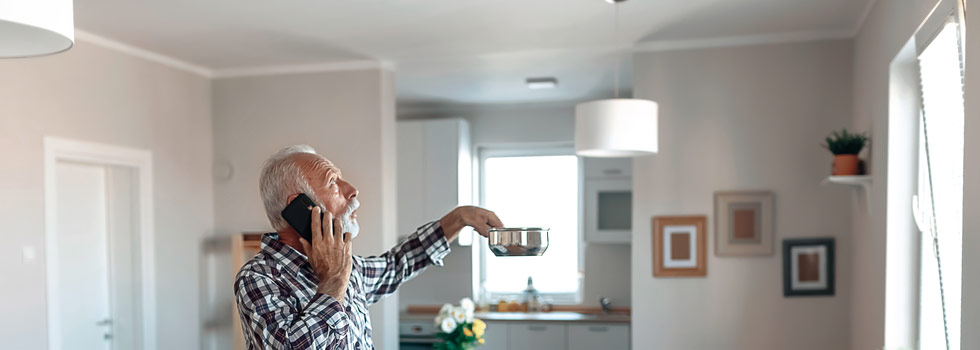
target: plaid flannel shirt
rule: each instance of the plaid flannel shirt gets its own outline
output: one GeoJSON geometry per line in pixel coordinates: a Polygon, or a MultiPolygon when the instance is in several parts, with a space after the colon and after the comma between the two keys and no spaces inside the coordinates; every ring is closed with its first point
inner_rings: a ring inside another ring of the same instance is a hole
{"type": "Polygon", "coordinates": [[[305,256],[279,240],[276,233],[265,234],[262,239],[260,252],[243,266],[236,277],[235,290],[241,322],[248,349],[373,349],[370,320],[367,307],[394,291],[402,283],[412,278],[432,264],[442,266],[442,260],[449,252],[449,246],[439,222],[435,221],[423,226],[397,246],[378,257],[353,257],[352,270],[343,305],[331,296],[317,293],[317,279],[305,256]]]}

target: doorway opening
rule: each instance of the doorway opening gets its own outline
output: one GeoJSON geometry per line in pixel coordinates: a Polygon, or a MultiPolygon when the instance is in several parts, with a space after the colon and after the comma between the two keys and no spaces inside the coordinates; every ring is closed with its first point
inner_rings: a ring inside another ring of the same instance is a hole
{"type": "Polygon", "coordinates": [[[152,157],[149,151],[110,145],[44,137],[45,233],[47,280],[48,349],[57,350],[69,348],[102,349],[155,349],[155,317],[152,186],[152,157]]]}

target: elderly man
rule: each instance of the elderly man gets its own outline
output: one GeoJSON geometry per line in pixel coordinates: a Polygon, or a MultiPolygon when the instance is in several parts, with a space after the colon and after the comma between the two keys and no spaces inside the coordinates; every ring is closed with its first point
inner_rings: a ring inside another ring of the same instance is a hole
{"type": "Polygon", "coordinates": [[[260,180],[260,189],[268,219],[277,232],[263,235],[259,253],[241,268],[235,282],[235,293],[248,349],[372,349],[371,328],[367,307],[396,290],[398,286],[433,264],[442,266],[442,258],[449,253],[449,242],[453,241],[464,226],[470,226],[486,237],[489,228],[503,226],[493,212],[475,207],[458,207],[437,221],[425,224],[396,247],[377,257],[352,256],[351,240],[358,235],[356,211],[358,190],[343,178],[339,169],[308,146],[293,146],[281,150],[270,158],[263,167],[260,180]],[[305,241],[280,215],[281,211],[302,192],[312,199],[321,207],[314,207],[312,215],[312,242],[305,241]]]}

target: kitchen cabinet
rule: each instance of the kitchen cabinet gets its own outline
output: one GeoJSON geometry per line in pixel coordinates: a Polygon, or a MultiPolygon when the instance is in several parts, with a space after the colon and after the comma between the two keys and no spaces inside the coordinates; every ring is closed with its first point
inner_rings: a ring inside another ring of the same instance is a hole
{"type": "Polygon", "coordinates": [[[569,324],[567,331],[568,350],[592,350],[596,349],[615,350],[626,350],[630,348],[630,331],[628,325],[590,324],[569,324]]]}
{"type": "Polygon", "coordinates": [[[509,324],[509,339],[508,346],[509,350],[524,349],[549,350],[565,350],[567,347],[567,328],[565,324],[555,323],[534,322],[532,323],[513,323],[509,324]]]}
{"type": "MultiPolygon", "coordinates": [[[[411,233],[419,226],[429,221],[438,219],[457,206],[472,204],[473,188],[471,146],[469,126],[466,120],[457,118],[443,119],[398,121],[397,126],[397,191],[398,211],[397,228],[399,237],[411,233]]],[[[459,243],[466,245],[473,237],[465,231],[459,235],[459,243]]]]}
{"type": "Polygon", "coordinates": [[[509,350],[508,346],[509,332],[509,324],[506,322],[500,322],[486,321],[487,327],[485,334],[485,344],[478,348],[481,350],[509,350]]]}
{"type": "Polygon", "coordinates": [[[584,171],[586,179],[597,178],[603,179],[618,178],[632,178],[632,158],[597,158],[583,157],[584,171]]]}
{"type": "Polygon", "coordinates": [[[584,234],[586,242],[597,243],[631,243],[632,207],[632,160],[628,158],[584,158],[584,177],[583,181],[584,193],[584,234]]]}

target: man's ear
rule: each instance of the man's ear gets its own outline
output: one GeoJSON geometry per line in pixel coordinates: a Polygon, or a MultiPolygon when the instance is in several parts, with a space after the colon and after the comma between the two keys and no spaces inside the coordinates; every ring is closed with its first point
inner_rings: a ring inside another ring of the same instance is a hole
{"type": "Polygon", "coordinates": [[[295,194],[293,194],[288,197],[286,203],[287,206],[295,199],[299,196],[299,193],[295,194]]]}

